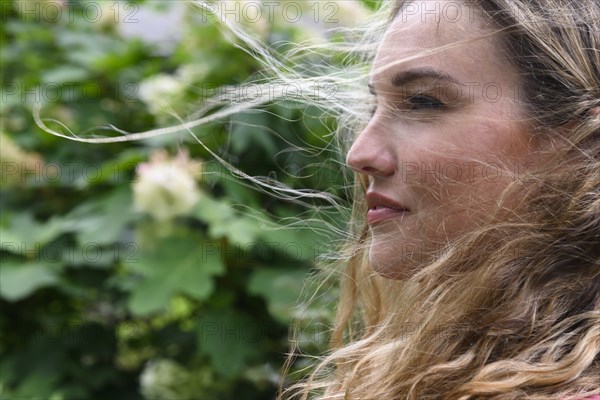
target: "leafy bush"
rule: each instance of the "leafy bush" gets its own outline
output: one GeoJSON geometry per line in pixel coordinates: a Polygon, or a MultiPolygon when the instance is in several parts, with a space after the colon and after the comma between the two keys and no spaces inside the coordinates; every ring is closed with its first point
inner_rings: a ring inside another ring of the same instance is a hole
{"type": "MultiPolygon", "coordinates": [[[[57,119],[77,135],[92,127],[113,125],[132,133],[179,122],[174,113],[185,116],[206,94],[205,89],[238,84],[257,71],[256,60],[226,40],[215,24],[204,23],[200,14],[184,8],[180,38],[166,54],[159,44],[120,34],[119,23],[137,9],[169,7],[170,2],[117,2],[3,1],[1,36],[2,101],[1,264],[0,294],[2,339],[0,345],[0,390],[3,398],[84,399],[263,399],[273,397],[288,346],[288,324],[296,317],[307,329],[300,338],[319,349],[323,332],[318,327],[329,319],[332,292],[307,309],[295,307],[302,285],[327,241],[333,239],[318,209],[268,195],[228,171],[186,133],[133,142],[105,144],[83,144],[49,135],[33,124],[33,104],[43,102],[42,115],[57,119]],[[90,3],[100,7],[101,18],[92,17],[90,3]]],[[[292,187],[325,190],[341,184],[341,175],[328,148],[333,123],[317,109],[297,109],[282,101],[191,130],[206,146],[250,175],[275,178],[292,187]]],[[[292,24],[278,23],[261,32],[267,41],[292,40],[306,33],[292,24]]],[[[328,211],[329,224],[343,220],[328,211]]]]}

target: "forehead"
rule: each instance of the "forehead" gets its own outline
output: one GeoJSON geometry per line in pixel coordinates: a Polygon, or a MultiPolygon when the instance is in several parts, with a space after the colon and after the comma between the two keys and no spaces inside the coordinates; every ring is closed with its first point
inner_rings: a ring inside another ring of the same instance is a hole
{"type": "Polygon", "coordinates": [[[436,0],[408,2],[398,13],[386,31],[377,53],[372,74],[374,81],[398,70],[426,66],[444,70],[460,79],[473,78],[476,72],[500,73],[507,68],[508,60],[501,55],[500,48],[490,26],[485,20],[480,10],[467,2],[436,0]]]}

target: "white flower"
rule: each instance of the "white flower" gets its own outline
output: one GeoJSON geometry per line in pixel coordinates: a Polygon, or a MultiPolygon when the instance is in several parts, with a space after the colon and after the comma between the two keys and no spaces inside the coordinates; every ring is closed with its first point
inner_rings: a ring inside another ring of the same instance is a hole
{"type": "Polygon", "coordinates": [[[159,399],[171,399],[182,398],[182,386],[191,379],[188,372],[181,366],[172,360],[166,359],[157,359],[147,363],[141,375],[140,380],[141,391],[145,398],[150,400],[159,399]]]}
{"type": "Polygon", "coordinates": [[[134,197],[134,204],[137,210],[148,213],[158,220],[164,221],[179,215],[184,215],[191,211],[201,196],[194,174],[199,173],[199,163],[192,162],[188,157],[187,153],[181,152],[175,159],[169,159],[165,151],[159,151],[151,156],[150,162],[140,164],[137,171],[138,179],[133,187],[134,197]]]}
{"type": "Polygon", "coordinates": [[[145,80],[140,84],[139,91],[139,97],[143,102],[147,104],[150,110],[154,114],[159,114],[160,112],[173,106],[174,102],[180,97],[184,90],[184,86],[181,80],[166,74],[158,74],[145,80]]]}

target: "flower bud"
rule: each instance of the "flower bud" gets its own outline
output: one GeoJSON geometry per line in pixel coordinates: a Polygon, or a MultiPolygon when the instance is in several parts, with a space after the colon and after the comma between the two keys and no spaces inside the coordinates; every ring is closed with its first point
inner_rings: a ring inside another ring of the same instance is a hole
{"type": "Polygon", "coordinates": [[[160,151],[151,155],[150,162],[139,164],[137,171],[138,180],[133,187],[135,208],[140,211],[148,213],[158,220],[163,222],[176,216],[184,215],[191,211],[202,195],[193,174],[200,173],[200,164],[190,160],[187,153],[183,152],[173,159],[169,159],[165,151],[160,151]]]}

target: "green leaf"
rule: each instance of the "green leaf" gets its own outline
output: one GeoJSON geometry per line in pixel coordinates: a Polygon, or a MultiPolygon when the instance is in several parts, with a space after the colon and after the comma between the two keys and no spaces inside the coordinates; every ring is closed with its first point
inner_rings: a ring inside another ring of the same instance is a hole
{"type": "Polygon", "coordinates": [[[234,245],[244,246],[253,243],[260,230],[257,222],[241,217],[239,217],[226,223],[211,225],[209,231],[212,237],[219,237],[226,236],[234,245]]]}
{"type": "Polygon", "coordinates": [[[117,243],[113,246],[105,247],[99,246],[93,243],[90,243],[83,246],[71,247],[65,246],[61,248],[62,261],[68,266],[77,268],[82,267],[88,267],[100,269],[110,269],[118,259],[128,259],[135,260],[138,249],[137,243],[117,243]]]}
{"type": "Polygon", "coordinates": [[[231,131],[231,141],[232,149],[235,154],[240,154],[246,151],[256,151],[257,146],[263,148],[267,154],[276,154],[277,148],[269,131],[268,114],[261,112],[245,112],[234,117],[231,122],[233,127],[231,131]]]}
{"type": "Polygon", "coordinates": [[[43,246],[71,229],[69,223],[60,217],[54,217],[45,223],[39,223],[27,212],[15,214],[10,217],[7,227],[0,228],[0,246],[3,250],[18,254],[24,254],[33,252],[37,253],[43,246]]]}
{"type": "Polygon", "coordinates": [[[205,196],[198,204],[193,214],[209,225],[208,233],[211,238],[218,239],[226,237],[233,243],[239,245],[246,245],[254,242],[260,233],[260,227],[258,221],[242,215],[236,215],[236,211],[224,202],[215,200],[205,196]]]}
{"type": "Polygon", "coordinates": [[[216,251],[216,247],[207,242],[201,242],[189,236],[163,239],[157,243],[155,248],[151,250],[142,250],[136,258],[140,262],[129,262],[124,264],[129,270],[144,274],[144,280],[132,291],[128,305],[130,310],[137,315],[147,315],[162,310],[166,308],[172,296],[179,293],[187,294],[199,300],[204,300],[211,294],[214,288],[213,277],[224,272],[220,252],[216,251]]]}
{"type": "Polygon", "coordinates": [[[301,262],[299,261],[314,263],[322,252],[329,238],[325,234],[320,234],[315,229],[305,226],[299,226],[294,229],[288,227],[274,226],[260,230],[260,238],[272,247],[278,249],[282,254],[284,259],[288,262],[301,262]]]}
{"type": "Polygon", "coordinates": [[[34,373],[32,374],[28,374],[19,385],[13,398],[33,399],[38,398],[50,398],[55,389],[60,378],[59,373],[42,374],[34,373]]]}
{"type": "Polygon", "coordinates": [[[91,32],[71,31],[64,31],[58,38],[58,43],[65,52],[65,56],[70,63],[81,67],[91,71],[95,71],[98,62],[112,52],[121,51],[124,45],[122,41],[116,41],[100,34],[91,32]]]}
{"type": "Polygon", "coordinates": [[[263,199],[258,194],[256,190],[248,187],[246,182],[243,182],[237,179],[224,179],[221,183],[225,192],[225,198],[226,198],[233,203],[238,204],[242,204],[255,209],[260,209],[262,204],[263,199]]]}
{"type": "Polygon", "coordinates": [[[42,82],[47,84],[60,85],[66,83],[72,84],[76,82],[80,82],[85,80],[89,77],[90,73],[89,71],[83,68],[72,66],[67,65],[65,66],[61,66],[48,71],[43,72],[41,78],[42,82]]]}
{"type": "Polygon", "coordinates": [[[127,178],[126,172],[136,167],[141,162],[147,158],[147,152],[139,149],[125,151],[118,155],[117,158],[103,163],[100,168],[99,173],[91,179],[83,180],[77,183],[79,186],[83,188],[90,185],[94,185],[105,182],[117,183],[121,183],[125,182],[130,183],[127,178]]]}
{"type": "Polygon", "coordinates": [[[111,244],[117,241],[127,225],[138,217],[134,212],[132,208],[132,197],[130,187],[120,187],[97,201],[85,203],[81,206],[65,217],[70,223],[73,229],[77,231],[77,240],[81,245],[92,244],[101,246],[111,244]]]}
{"type": "Polygon", "coordinates": [[[268,302],[268,309],[272,316],[284,323],[289,323],[294,316],[294,307],[296,306],[302,290],[304,280],[307,276],[307,271],[303,270],[269,269],[261,269],[254,272],[248,284],[248,289],[249,293],[261,296],[268,302]]]}
{"type": "Polygon", "coordinates": [[[26,264],[20,263],[4,263],[0,269],[0,297],[10,301],[17,301],[26,297],[39,288],[57,284],[59,280],[56,270],[51,269],[44,265],[37,263],[26,264]]]}
{"type": "Polygon", "coordinates": [[[265,327],[259,324],[254,320],[245,315],[233,310],[227,310],[222,312],[212,311],[205,314],[200,318],[197,329],[197,336],[200,352],[209,356],[216,371],[225,376],[231,378],[241,374],[247,367],[248,361],[260,354],[259,343],[265,332],[265,327]]]}
{"type": "Polygon", "coordinates": [[[194,215],[209,225],[219,225],[227,223],[227,221],[233,218],[236,211],[223,201],[218,201],[207,196],[203,196],[196,206],[193,215],[194,215]]]}

